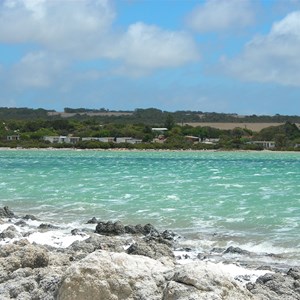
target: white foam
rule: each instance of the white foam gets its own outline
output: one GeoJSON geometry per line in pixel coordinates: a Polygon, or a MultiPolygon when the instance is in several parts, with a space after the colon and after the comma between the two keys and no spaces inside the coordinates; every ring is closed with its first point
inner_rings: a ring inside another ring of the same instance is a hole
{"type": "Polygon", "coordinates": [[[31,243],[35,242],[35,243],[43,245],[47,245],[58,248],[65,248],[69,246],[74,242],[78,240],[80,241],[84,240],[88,238],[88,235],[74,235],[68,234],[58,230],[54,230],[56,231],[39,232],[35,232],[27,237],[28,241],[31,243]]]}
{"type": "Polygon", "coordinates": [[[234,278],[239,278],[242,284],[245,284],[250,281],[250,282],[254,283],[258,277],[263,275],[267,273],[274,273],[269,270],[259,270],[247,269],[243,267],[234,264],[230,264],[219,263],[215,264],[223,271],[229,274],[234,278]],[[247,276],[247,280],[245,282],[242,278],[243,276],[247,276]]]}
{"type": "Polygon", "coordinates": [[[167,198],[167,200],[173,200],[177,201],[181,199],[176,195],[168,195],[167,198]]]}

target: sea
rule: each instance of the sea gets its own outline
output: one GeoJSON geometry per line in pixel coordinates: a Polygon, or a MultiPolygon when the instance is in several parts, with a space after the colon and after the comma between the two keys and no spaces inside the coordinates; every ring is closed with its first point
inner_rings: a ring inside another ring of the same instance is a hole
{"type": "MultiPolygon", "coordinates": [[[[247,257],[236,254],[227,254],[228,261],[236,264],[259,267],[264,265],[291,266],[300,265],[300,152],[270,152],[176,151],[50,150],[10,150],[2,149],[0,153],[0,207],[7,206],[17,215],[33,214],[45,223],[55,224],[62,228],[61,235],[56,232],[43,237],[40,233],[33,233],[30,240],[58,246],[68,246],[75,238],[66,235],[70,228],[83,228],[88,220],[94,217],[102,221],[120,221],[125,224],[152,224],[161,231],[167,229],[176,232],[180,237],[178,249],[179,258],[206,259],[225,262],[224,250],[230,247],[237,247],[250,253],[247,257]]],[[[5,228],[6,222],[0,228],[5,228]]]]}

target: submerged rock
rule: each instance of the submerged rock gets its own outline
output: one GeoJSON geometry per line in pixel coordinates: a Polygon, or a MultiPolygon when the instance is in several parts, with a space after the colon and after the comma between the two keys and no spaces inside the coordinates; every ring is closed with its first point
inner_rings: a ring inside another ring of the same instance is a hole
{"type": "Polygon", "coordinates": [[[236,247],[231,246],[227,248],[224,252],[224,254],[228,254],[229,253],[233,254],[246,255],[250,255],[251,253],[249,251],[241,249],[242,248],[236,247]]]}

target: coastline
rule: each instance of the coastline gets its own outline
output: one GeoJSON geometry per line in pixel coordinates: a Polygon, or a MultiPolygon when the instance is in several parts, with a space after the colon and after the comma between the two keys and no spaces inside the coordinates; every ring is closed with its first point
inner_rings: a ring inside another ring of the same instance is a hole
{"type": "MultiPolygon", "coordinates": [[[[193,284],[193,291],[189,289],[185,296],[200,294],[194,299],[203,299],[213,293],[212,299],[218,295],[219,289],[224,290],[228,284],[232,285],[238,295],[236,299],[263,299],[261,293],[269,294],[270,298],[265,299],[282,299],[282,294],[276,295],[273,289],[265,285],[264,278],[269,278],[266,282],[275,281],[280,277],[281,282],[277,284],[276,289],[280,290],[294,280],[300,279],[300,267],[289,267],[285,271],[279,270],[270,265],[253,268],[249,265],[245,265],[241,262],[217,261],[215,256],[205,257],[199,253],[193,257],[193,248],[178,248],[177,241],[182,238],[175,233],[167,230],[160,232],[150,224],[142,225],[124,225],[119,222],[103,222],[93,217],[80,227],[73,228],[74,224],[64,227],[60,225],[44,223],[31,214],[16,216],[8,207],[0,208],[0,262],[2,278],[0,282],[0,291],[1,299],[28,299],[17,297],[5,298],[9,293],[11,297],[11,287],[19,291],[26,280],[33,280],[28,274],[39,272],[41,277],[40,282],[47,281],[47,274],[52,274],[52,289],[47,291],[47,299],[68,299],[61,294],[68,293],[64,290],[67,276],[73,276],[73,269],[83,265],[85,269],[90,259],[97,264],[102,265],[104,258],[120,255],[117,261],[121,259],[128,264],[133,258],[135,262],[135,269],[129,272],[140,272],[146,262],[146,269],[153,265],[163,270],[161,274],[175,274],[172,280],[180,284],[182,284],[174,279],[187,273],[193,284]],[[16,276],[10,276],[7,272],[7,263],[11,260],[26,259],[26,263],[17,264],[12,274],[18,273],[19,278],[17,282],[13,280],[16,276]],[[212,285],[210,292],[201,290],[199,287],[204,279],[197,277],[204,272],[210,281],[219,278],[219,284],[208,282],[212,285]],[[25,270],[24,268],[28,268],[27,275],[23,275],[25,270]],[[294,278],[290,275],[293,269],[294,278]]],[[[224,251],[231,256],[238,255],[240,258],[251,254],[237,247],[224,251]]],[[[298,299],[299,293],[296,287],[286,292],[287,299],[298,299]]],[[[45,297],[45,291],[35,283],[35,289],[26,293],[30,298],[38,292],[45,297]]],[[[170,283],[166,276],[163,294],[170,283]]],[[[81,281],[87,280],[85,276],[92,276],[83,272],[81,281]]],[[[176,287],[175,291],[180,294],[182,291],[176,287]]],[[[76,295],[72,299],[83,299],[76,295]]],[[[232,296],[223,299],[233,300],[232,296]]],[[[157,299],[150,295],[148,299],[157,299]]],[[[93,287],[101,289],[101,285],[93,287]]],[[[190,299],[186,297],[177,299],[190,299]]],[[[114,272],[108,268],[108,272],[114,272]]],[[[84,299],[93,299],[88,297],[84,299]]]]}
{"type": "MultiPolygon", "coordinates": [[[[242,286],[245,293],[245,285],[253,285],[252,290],[257,288],[261,284],[255,280],[259,276],[268,276],[263,273],[255,275],[256,271],[263,272],[267,272],[273,276],[277,275],[284,276],[281,278],[285,283],[285,278],[292,280],[287,274],[291,268],[297,267],[300,264],[287,264],[283,262],[283,258],[272,252],[258,253],[256,249],[243,248],[244,243],[239,243],[238,239],[238,235],[229,235],[230,231],[220,231],[214,227],[213,231],[208,232],[200,230],[206,225],[202,223],[197,224],[198,234],[193,234],[193,228],[189,227],[191,235],[188,238],[184,237],[184,233],[181,232],[182,236],[180,240],[176,241],[177,243],[172,244],[172,255],[175,256],[175,261],[171,259],[172,267],[169,265],[171,252],[164,247],[161,247],[161,243],[157,243],[157,235],[153,241],[152,236],[149,240],[144,237],[131,235],[118,235],[113,237],[100,234],[95,234],[95,230],[96,224],[90,225],[85,224],[88,219],[91,215],[91,211],[95,211],[95,206],[87,205],[91,207],[88,213],[81,208],[82,204],[82,194],[78,193],[78,198],[76,203],[75,194],[69,194],[70,191],[62,188],[70,198],[70,202],[65,203],[65,208],[59,200],[64,198],[60,192],[53,196],[53,192],[60,183],[55,181],[53,186],[49,185],[52,177],[47,177],[46,172],[49,176],[49,171],[45,170],[43,162],[45,161],[44,158],[48,157],[46,160],[51,156],[60,157],[60,162],[53,161],[54,170],[58,170],[57,166],[62,166],[66,158],[74,156],[70,153],[47,155],[37,155],[37,153],[30,153],[30,149],[24,149],[29,151],[26,155],[16,153],[10,156],[2,153],[4,165],[7,157],[13,158],[8,160],[7,171],[12,170],[12,167],[16,167],[21,166],[20,170],[21,178],[28,178],[22,173],[23,165],[20,160],[15,161],[14,158],[20,158],[24,159],[25,165],[29,167],[29,175],[32,174],[32,167],[36,168],[41,167],[41,169],[35,169],[36,176],[34,181],[35,185],[31,185],[32,182],[24,181],[23,186],[27,186],[37,191],[49,191],[49,195],[55,199],[51,218],[50,208],[39,193],[37,197],[40,201],[36,203],[33,198],[26,198],[33,201],[27,207],[33,209],[26,212],[36,214],[42,219],[40,221],[24,219],[26,211],[26,205],[21,210],[21,206],[17,206],[18,202],[13,200],[6,202],[5,196],[3,196],[3,203],[11,204],[21,217],[16,218],[8,218],[4,220],[5,222],[1,228],[0,233],[3,236],[7,235],[7,240],[2,239],[3,244],[0,248],[2,254],[9,249],[9,257],[14,258],[21,256],[22,248],[31,249],[30,251],[34,253],[43,253],[42,256],[49,256],[49,262],[56,264],[61,254],[64,258],[64,268],[70,268],[72,270],[92,259],[103,262],[109,257],[113,257],[113,253],[121,253],[122,259],[126,262],[132,259],[127,250],[133,245],[140,247],[142,245],[143,249],[139,248],[134,251],[138,251],[138,255],[150,257],[144,254],[152,255],[163,251],[164,255],[158,258],[149,257],[156,262],[151,261],[151,263],[158,264],[156,267],[170,268],[169,272],[183,272],[185,267],[191,270],[197,269],[197,272],[201,270],[205,272],[208,276],[215,276],[215,274],[223,274],[232,284],[242,286]],[[224,238],[224,243],[217,246],[213,243],[207,243],[208,247],[206,252],[202,250],[205,248],[197,247],[193,240],[193,236],[198,239],[203,238],[206,243],[205,238],[209,236],[214,239],[220,239],[224,238]],[[8,235],[14,235],[19,236],[15,241],[8,235]],[[91,246],[87,241],[99,241],[91,246]],[[80,218],[80,222],[73,217],[76,215],[80,218]],[[42,184],[38,184],[37,179],[40,179],[42,184]],[[44,216],[49,223],[45,223],[44,216]],[[127,241],[121,244],[120,240],[127,241]],[[37,203],[41,206],[37,209],[37,203]],[[168,257],[168,260],[161,257],[168,257]],[[8,226],[13,226],[8,230],[8,226]],[[28,241],[23,241],[25,237],[28,241]],[[206,236],[202,233],[208,233],[206,236]],[[43,224],[42,228],[38,227],[43,224]],[[17,161],[17,165],[13,164],[17,161]],[[106,255],[103,251],[107,251],[106,255]],[[205,268],[209,265],[209,269],[205,268]],[[229,234],[226,237],[226,232],[229,234]]],[[[102,219],[97,220],[97,224],[103,220],[107,222],[106,216],[114,220],[109,223],[113,223],[118,220],[113,217],[123,220],[125,225],[131,219],[122,217],[120,213],[120,208],[119,203],[125,206],[128,199],[127,195],[128,189],[128,180],[124,178],[124,186],[126,186],[124,193],[118,194],[116,198],[109,198],[111,193],[105,184],[99,191],[103,196],[104,188],[107,192],[105,199],[112,199],[112,206],[115,204],[114,199],[118,199],[121,201],[116,203],[115,214],[110,213],[106,215],[95,213],[96,218],[101,216],[102,219]]],[[[140,222],[154,222],[155,216],[148,212],[140,212],[134,209],[136,215],[134,223],[140,222]],[[144,219],[141,218],[143,213],[144,219]]],[[[166,199],[168,203],[166,207],[166,216],[170,216],[168,209],[170,207],[174,209],[178,203],[173,190],[168,190],[166,199]]],[[[62,265],[54,265],[61,270],[61,274],[54,274],[57,281],[55,289],[57,291],[67,275],[62,265]]],[[[119,157],[119,154],[113,155],[102,155],[103,159],[98,161],[101,166],[97,171],[102,170],[103,162],[107,162],[107,169],[111,174],[111,162],[106,159],[110,157],[119,157]]],[[[34,267],[32,272],[47,272],[54,272],[53,266],[48,263],[47,266],[34,267]]],[[[235,185],[235,181],[231,186],[233,190],[239,191],[242,186],[245,192],[249,186],[247,180],[247,185],[235,185]]],[[[85,188],[89,187],[88,183],[93,187],[97,186],[97,182],[91,182],[91,176],[87,176],[88,181],[84,185],[82,191],[86,192],[85,188]]],[[[23,267],[8,273],[7,277],[14,276],[25,272],[23,267]]],[[[73,160],[68,160],[76,162],[74,166],[78,167],[78,163],[85,154],[74,154],[77,159],[73,160]]],[[[11,176],[11,185],[4,188],[8,190],[15,187],[16,177],[11,176]]],[[[122,158],[135,157],[140,158],[142,155],[120,155],[121,159],[117,161],[127,161],[122,158]]],[[[179,227],[170,227],[162,224],[167,223],[152,223],[162,227],[160,230],[167,228],[174,230],[179,227]]],[[[197,154],[196,156],[199,163],[199,170],[206,159],[206,154],[200,160],[197,154]]],[[[234,157],[239,158],[244,157],[241,162],[243,167],[245,155],[229,155],[230,158],[234,157]]],[[[163,279],[164,286],[168,286],[174,284],[168,279],[163,279]]],[[[91,155],[92,159],[90,160],[88,165],[94,164],[97,160],[93,158],[99,155],[91,155]]],[[[19,195],[19,200],[22,201],[25,190],[21,188],[19,195]]],[[[185,168],[187,176],[186,179],[190,180],[191,173],[189,168],[185,168]]],[[[11,279],[2,282],[5,286],[12,285],[11,279]]],[[[179,155],[169,155],[174,158],[173,163],[177,163],[179,155]]],[[[223,156],[218,156],[217,161],[224,165],[223,156]]],[[[7,192],[7,199],[12,195],[16,195],[19,193],[11,192],[7,192]]],[[[196,277],[190,278],[197,282],[201,276],[197,273],[196,277]]],[[[151,176],[153,175],[152,169],[149,169],[148,175],[151,176]]],[[[71,186],[75,187],[75,184],[82,182],[76,180],[71,186]]],[[[264,156],[269,162],[269,153],[264,156]]],[[[19,289],[20,284],[15,282],[15,286],[19,289]]],[[[143,168],[139,168],[143,175],[145,173],[143,168]]],[[[145,182],[149,182],[150,177],[146,177],[145,182]]],[[[0,285],[0,293],[2,292],[4,287],[0,285]]],[[[133,218],[132,210],[128,215],[133,218]]],[[[249,239],[249,235],[245,235],[245,240],[249,239]]],[[[3,176],[3,182],[6,183],[6,178],[3,176]]],[[[282,284],[276,283],[277,287],[282,286],[282,284]]],[[[32,296],[21,299],[32,299],[32,296]]],[[[86,167],[86,161],[84,160],[83,166],[86,167]]],[[[160,157],[170,157],[164,154],[160,157]]],[[[222,277],[222,287],[225,279],[222,277]]],[[[144,259],[139,257],[143,263],[145,262],[144,259]]],[[[156,155],[149,155],[149,157],[156,157],[156,155]]],[[[63,172],[63,179],[67,172],[63,172]]],[[[249,299],[239,297],[235,299],[249,299]]],[[[70,149],[62,149],[65,151],[70,151],[70,149]]],[[[173,280],[182,287],[178,281],[173,280]]],[[[145,165],[150,165],[148,160],[145,165]]],[[[221,191],[225,188],[222,184],[221,191]]],[[[226,219],[225,222],[233,222],[226,219]]],[[[4,257],[1,257],[3,262],[5,261],[4,257]]],[[[58,169],[66,170],[65,167],[58,169]]],[[[159,165],[162,166],[161,161],[159,161],[159,165]]],[[[117,165],[115,171],[119,170],[117,165]]],[[[99,175],[94,177],[100,179],[99,175]]],[[[74,167],[68,170],[73,171],[74,167]]],[[[137,175],[135,172],[130,175],[137,175]]],[[[33,151],[38,151],[41,149],[36,149],[33,151]]],[[[190,299],[186,297],[180,299],[190,299]]],[[[144,298],[147,299],[156,299],[154,298],[144,298]]],[[[31,283],[37,285],[40,283],[31,283]]],[[[39,299],[48,299],[44,297],[39,299]]],[[[113,183],[111,180],[108,184],[113,183]]],[[[271,297],[272,300],[277,298],[271,297]]],[[[215,183],[223,183],[219,181],[215,183]]],[[[73,300],[77,298],[69,298],[73,300]]],[[[124,148],[119,151],[124,151],[124,148]]],[[[242,173],[244,168],[241,168],[242,173]]],[[[257,172],[256,167],[254,172],[257,172]]],[[[208,167],[210,171],[211,166],[208,167]]],[[[185,189],[185,196],[187,191],[185,189]]],[[[48,152],[50,149],[46,149],[48,152]]],[[[15,174],[18,176],[18,172],[15,174]]],[[[97,175],[99,173],[93,173],[97,175]]],[[[83,178],[81,176],[77,178],[83,178]]],[[[158,299],[164,299],[162,297],[158,299]]],[[[167,172],[164,176],[168,174],[167,172]]],[[[241,222],[237,220],[236,222],[241,222]]]]}
{"type": "Polygon", "coordinates": [[[27,148],[19,147],[15,148],[5,147],[0,147],[0,151],[31,151],[29,150],[36,151],[84,151],[107,152],[145,152],[188,152],[195,153],[208,152],[206,153],[222,152],[227,153],[225,152],[250,153],[300,153],[300,151],[285,150],[266,150],[268,149],[260,150],[251,150],[233,149],[229,150],[219,149],[204,149],[200,150],[186,149],[175,149],[177,150],[169,149],[140,149],[118,148],[113,148],[103,149],[99,148],[95,149],[91,148],[87,148],[83,149],[79,148],[56,148],[52,147],[46,148],[27,148]]]}

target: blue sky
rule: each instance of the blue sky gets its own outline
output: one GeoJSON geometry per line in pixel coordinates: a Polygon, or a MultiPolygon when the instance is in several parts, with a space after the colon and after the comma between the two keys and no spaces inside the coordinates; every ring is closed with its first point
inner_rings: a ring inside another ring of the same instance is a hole
{"type": "Polygon", "coordinates": [[[0,107],[24,107],[53,109],[60,111],[65,107],[106,108],[112,110],[128,110],[153,107],[168,111],[185,110],[247,114],[277,114],[300,115],[300,0],[114,0],[0,0],[0,107]]]}

